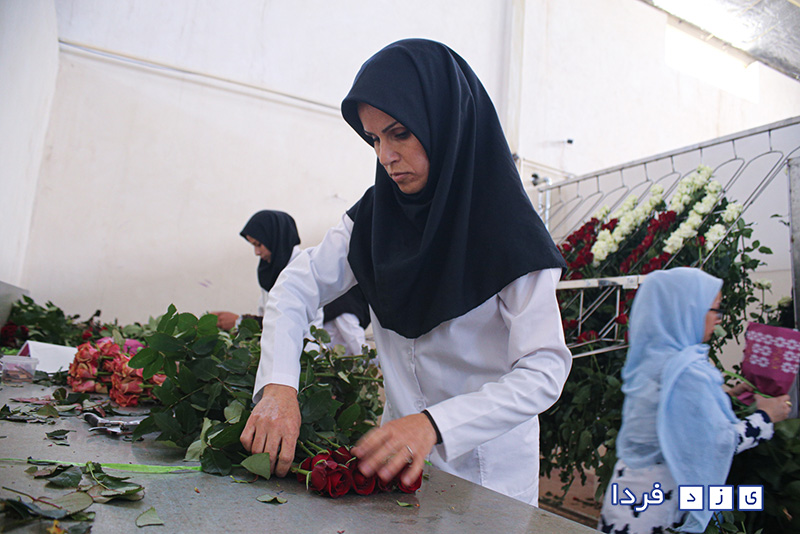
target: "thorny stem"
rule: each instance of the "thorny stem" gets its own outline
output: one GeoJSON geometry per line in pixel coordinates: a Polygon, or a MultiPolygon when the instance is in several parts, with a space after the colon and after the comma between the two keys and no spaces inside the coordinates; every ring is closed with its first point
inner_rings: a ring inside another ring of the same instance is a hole
{"type": "Polygon", "coordinates": [[[47,501],[43,500],[44,499],[34,497],[28,494],[23,492],[6,486],[2,486],[2,489],[25,496],[35,502],[41,502],[48,505],[48,506],[52,506],[58,509],[63,509],[63,507],[47,501]]]}

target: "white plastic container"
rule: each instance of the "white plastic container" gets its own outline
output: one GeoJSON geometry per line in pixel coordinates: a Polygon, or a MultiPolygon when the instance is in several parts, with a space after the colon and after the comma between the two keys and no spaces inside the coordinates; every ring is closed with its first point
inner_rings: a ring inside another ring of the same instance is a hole
{"type": "Polygon", "coordinates": [[[5,355],[0,360],[2,364],[2,383],[19,383],[32,382],[34,377],[35,371],[38,364],[38,359],[24,356],[15,356],[5,355]]]}

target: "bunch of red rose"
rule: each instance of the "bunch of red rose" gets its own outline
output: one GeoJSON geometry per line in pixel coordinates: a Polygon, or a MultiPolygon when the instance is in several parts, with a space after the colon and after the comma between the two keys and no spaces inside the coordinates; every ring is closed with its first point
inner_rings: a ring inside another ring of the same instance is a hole
{"type": "Polygon", "coordinates": [[[306,459],[298,467],[293,469],[297,476],[298,481],[305,483],[307,487],[324,495],[336,498],[346,494],[352,491],[360,495],[368,495],[380,492],[388,492],[396,489],[405,493],[414,493],[420,488],[422,480],[422,473],[412,485],[404,485],[400,479],[402,472],[386,484],[375,475],[367,477],[358,468],[358,459],[351,454],[348,448],[342,446],[334,450],[328,450],[306,459]]]}
{"type": "Polygon", "coordinates": [[[29,333],[29,329],[24,325],[18,325],[11,321],[8,321],[0,330],[0,346],[4,347],[19,348],[28,339],[29,333]]]}
{"type": "Polygon", "coordinates": [[[144,345],[135,340],[126,340],[122,348],[110,338],[105,338],[98,341],[96,346],[90,342],[80,345],[73,361],[70,365],[67,380],[70,387],[76,392],[109,393],[110,398],[120,406],[136,406],[142,397],[152,397],[152,387],[164,382],[166,375],[156,375],[146,382],[143,378],[142,369],[133,369],[128,366],[129,359],[144,345]]]}

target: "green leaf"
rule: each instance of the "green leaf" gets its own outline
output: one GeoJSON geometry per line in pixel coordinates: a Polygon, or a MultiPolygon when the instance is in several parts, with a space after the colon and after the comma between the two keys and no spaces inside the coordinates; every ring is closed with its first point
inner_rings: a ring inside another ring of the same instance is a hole
{"type": "Polygon", "coordinates": [[[183,364],[177,374],[178,384],[184,392],[190,392],[195,390],[199,385],[197,379],[191,371],[188,366],[184,365],[183,364]]]}
{"type": "Polygon", "coordinates": [[[173,317],[177,310],[174,304],[170,304],[167,311],[161,318],[156,329],[160,332],[164,332],[168,329],[168,324],[173,317]]]}
{"type": "Polygon", "coordinates": [[[42,417],[52,417],[56,418],[59,417],[59,412],[54,406],[50,404],[46,404],[40,408],[36,411],[36,415],[42,417]]]}
{"type": "Polygon", "coordinates": [[[217,316],[212,314],[208,314],[201,317],[198,322],[197,328],[199,336],[207,336],[212,335],[216,336],[219,334],[219,330],[217,327],[217,316]]]}
{"type": "Polygon", "coordinates": [[[190,313],[182,313],[178,315],[178,321],[176,327],[179,332],[184,332],[188,330],[192,329],[197,325],[198,321],[197,317],[190,313]]]}
{"type": "Polygon", "coordinates": [[[257,453],[245,458],[240,465],[252,473],[263,477],[270,480],[271,474],[270,457],[269,453],[257,453]]]}
{"type": "Polygon", "coordinates": [[[185,348],[185,344],[179,340],[167,334],[159,332],[156,332],[146,338],[147,345],[154,350],[166,353],[182,352],[185,348]]]}
{"type": "Polygon", "coordinates": [[[414,505],[414,504],[397,500],[396,502],[399,506],[404,507],[413,507],[414,505]]]}
{"type": "Polygon", "coordinates": [[[337,420],[338,426],[343,430],[350,429],[356,421],[357,421],[362,417],[363,409],[360,404],[352,404],[340,414],[337,420]]]}
{"type": "Polygon", "coordinates": [[[57,506],[66,511],[70,515],[80,512],[84,510],[93,504],[93,499],[83,491],[77,491],[59,497],[51,501],[57,506]]]}
{"type": "Polygon", "coordinates": [[[149,347],[146,347],[141,349],[132,357],[128,363],[128,366],[133,369],[143,368],[147,365],[151,364],[158,355],[158,353],[149,347]]]}
{"type": "Polygon", "coordinates": [[[207,381],[213,380],[219,376],[219,369],[216,363],[213,359],[207,358],[194,361],[189,364],[187,364],[197,379],[207,381]]]}
{"type": "Polygon", "coordinates": [[[56,441],[62,440],[66,440],[70,432],[74,432],[74,430],[61,429],[51,432],[47,432],[46,435],[48,439],[56,441]]]}
{"type": "Polygon", "coordinates": [[[156,511],[154,507],[150,507],[150,508],[138,516],[135,521],[136,526],[140,527],[156,525],[164,525],[165,523],[161,520],[156,511]]]}
{"type": "Polygon", "coordinates": [[[763,246],[758,248],[758,251],[763,254],[773,254],[772,250],[769,248],[765,246],[763,246]]]}
{"type": "Polygon", "coordinates": [[[287,502],[287,499],[269,494],[265,494],[258,497],[257,500],[261,502],[273,504],[283,504],[287,502]]]}
{"type": "Polygon", "coordinates": [[[160,372],[164,364],[164,357],[157,353],[151,362],[144,366],[142,373],[145,380],[152,378],[152,376],[160,372]]]}
{"type": "Polygon", "coordinates": [[[80,468],[73,466],[59,472],[59,473],[47,478],[48,483],[61,488],[74,488],[78,487],[82,479],[82,473],[80,468]]]}
{"type": "Polygon", "coordinates": [[[232,466],[231,462],[223,452],[209,448],[207,448],[203,453],[200,460],[203,471],[210,474],[227,475],[230,473],[232,466]]]}
{"type": "Polygon", "coordinates": [[[240,436],[246,424],[246,420],[241,420],[237,423],[226,427],[214,435],[209,437],[209,444],[215,448],[222,449],[238,443],[240,443],[240,436]]]}
{"type": "Polygon", "coordinates": [[[203,356],[211,354],[219,341],[219,339],[215,333],[214,335],[210,335],[201,337],[195,341],[192,346],[192,350],[197,354],[203,356]]]}
{"type": "Polygon", "coordinates": [[[242,403],[237,400],[233,400],[224,410],[225,422],[229,424],[233,424],[237,423],[240,419],[245,407],[242,403]]]}

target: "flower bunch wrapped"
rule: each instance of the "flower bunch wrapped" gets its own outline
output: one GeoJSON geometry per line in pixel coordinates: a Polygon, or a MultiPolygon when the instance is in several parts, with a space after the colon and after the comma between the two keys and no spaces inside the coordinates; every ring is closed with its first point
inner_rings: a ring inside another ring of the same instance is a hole
{"type": "MultiPolygon", "coordinates": [[[[298,481],[306,484],[307,488],[332,498],[336,498],[351,492],[361,495],[368,495],[380,492],[388,492],[396,489],[405,493],[414,493],[421,487],[422,473],[412,485],[405,485],[401,480],[402,472],[386,484],[374,474],[368,478],[358,468],[358,458],[354,457],[347,447],[341,446],[335,449],[324,449],[318,448],[319,452],[315,455],[311,455],[292,469],[296,475],[298,481]]],[[[313,454],[306,447],[299,443],[308,453],[313,454]]],[[[312,442],[310,446],[317,448],[312,442]]]]}

